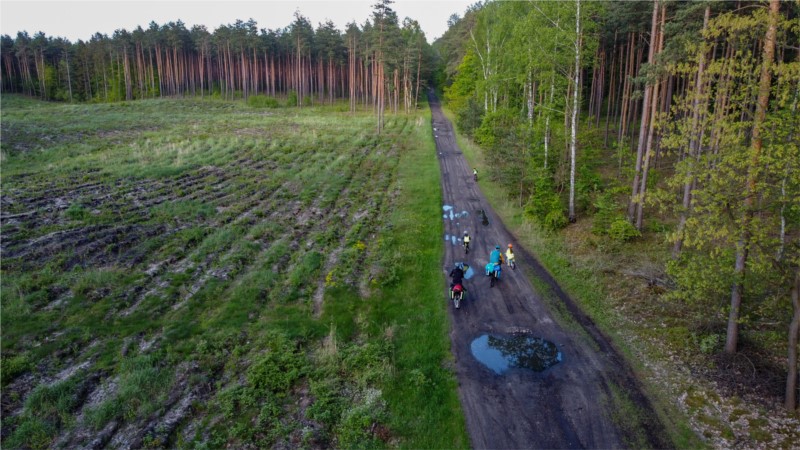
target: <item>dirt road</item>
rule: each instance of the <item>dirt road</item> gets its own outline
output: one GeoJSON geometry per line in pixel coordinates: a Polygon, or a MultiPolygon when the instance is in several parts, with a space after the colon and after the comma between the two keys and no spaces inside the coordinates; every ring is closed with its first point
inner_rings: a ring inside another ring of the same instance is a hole
{"type": "Polygon", "coordinates": [[[456,142],[451,123],[443,115],[437,99],[431,96],[432,119],[442,175],[446,248],[444,270],[448,273],[456,261],[465,261],[477,272],[464,283],[469,293],[459,310],[449,307],[452,326],[450,334],[459,384],[459,392],[473,448],[610,448],[633,447],[667,448],[673,447],[628,365],[605,337],[563,292],[529,252],[516,245],[517,271],[505,270],[498,285],[492,288],[482,270],[496,244],[504,249],[509,242],[516,243],[483,196],[456,142]],[[477,360],[472,353],[472,341],[486,334],[497,336],[532,335],[555,343],[561,354],[561,362],[541,372],[517,368],[498,374],[477,360]],[[559,325],[546,305],[527,278],[532,275],[542,278],[559,298],[581,329],[567,329],[559,325]],[[472,235],[472,249],[466,256],[459,240],[465,229],[472,235]]]}

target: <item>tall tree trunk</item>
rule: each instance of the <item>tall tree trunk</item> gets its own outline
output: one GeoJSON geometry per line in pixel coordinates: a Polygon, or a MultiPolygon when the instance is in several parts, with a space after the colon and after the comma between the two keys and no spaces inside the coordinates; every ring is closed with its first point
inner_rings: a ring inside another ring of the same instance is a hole
{"type": "MultiPolygon", "coordinates": [[[[651,95],[650,116],[646,144],[646,148],[643,162],[641,183],[639,189],[639,200],[636,204],[636,220],[635,225],[636,229],[641,231],[643,223],[643,211],[647,187],[647,181],[651,157],[653,150],[653,142],[656,118],[659,111],[659,91],[661,88],[662,81],[657,79],[653,87],[651,95]]],[[[656,46],[656,56],[662,51],[663,41],[663,29],[665,20],[666,6],[661,6],[661,22],[651,45],[656,46]]]]}
{"type": "Polygon", "coordinates": [[[615,71],[617,60],[617,47],[616,43],[617,37],[617,31],[615,30],[611,60],[611,67],[609,72],[610,76],[609,88],[606,112],[606,117],[604,139],[604,147],[608,149],[609,135],[609,130],[610,118],[613,112],[615,112],[616,96],[615,71]]]}
{"type": "MultiPolygon", "coordinates": [[[[548,165],[548,161],[549,145],[551,141],[550,116],[550,112],[548,112],[545,121],[544,152],[544,168],[547,169],[548,165]]],[[[555,77],[555,73],[551,73],[551,85],[549,105],[553,106],[554,99],[555,77]]]]}
{"type": "Polygon", "coordinates": [[[128,55],[128,47],[126,44],[123,48],[123,61],[125,89],[125,96],[126,101],[130,101],[133,97],[132,92],[132,83],[131,74],[128,55]]]}
{"type": "Polygon", "coordinates": [[[629,33],[627,45],[627,57],[625,62],[622,83],[623,81],[621,104],[621,112],[617,137],[617,143],[620,154],[620,159],[619,164],[621,165],[622,154],[621,150],[624,137],[627,133],[628,116],[630,113],[630,101],[631,79],[633,74],[634,54],[634,33],[629,33]]]}
{"type": "Polygon", "coordinates": [[[531,49],[532,48],[528,47],[528,66],[526,69],[527,80],[526,81],[525,90],[527,94],[526,97],[526,101],[528,124],[529,128],[533,129],[534,104],[533,79],[531,53],[531,49]]]}
{"type": "Polygon", "coordinates": [[[104,101],[108,103],[108,87],[107,72],[105,64],[105,60],[104,59],[102,68],[103,70],[103,77],[104,97],[104,101]]]}
{"type": "Polygon", "coordinates": [[[88,62],[84,60],[84,71],[86,80],[85,81],[87,88],[88,95],[88,99],[92,99],[93,98],[93,94],[90,76],[90,72],[88,66],[88,62]]]}
{"type": "Polygon", "coordinates": [[[159,97],[163,97],[165,85],[164,84],[164,75],[165,71],[163,65],[162,51],[159,44],[157,44],[155,49],[156,57],[157,74],[159,81],[158,91],[159,93],[159,97]]]}
{"type": "Polygon", "coordinates": [[[421,60],[421,49],[418,45],[418,55],[417,74],[416,85],[414,105],[415,111],[417,108],[418,99],[419,93],[420,78],[421,60]]]}
{"type": "Polygon", "coordinates": [[[578,114],[580,86],[579,87],[580,67],[581,33],[580,22],[580,0],[576,0],[576,26],[575,49],[575,62],[573,82],[573,103],[571,124],[570,147],[570,182],[569,205],[569,222],[573,224],[576,220],[575,209],[575,183],[576,161],[577,133],[577,118],[578,114]]]}
{"type": "MultiPolygon", "coordinates": [[[[632,151],[637,142],[634,139],[634,129],[633,125],[635,118],[639,116],[640,112],[640,108],[645,102],[636,99],[634,95],[630,95],[629,100],[631,104],[629,108],[631,112],[628,116],[628,121],[627,125],[628,131],[628,137],[630,141],[632,151]]],[[[644,47],[644,33],[639,33],[637,48],[634,64],[634,68],[631,76],[640,73],[641,67],[643,63],[644,47]]],[[[633,86],[631,86],[631,94],[633,94],[633,86]]]]}
{"type": "Polygon", "coordinates": [[[394,73],[394,105],[393,110],[394,108],[394,114],[398,114],[399,104],[399,73],[397,68],[395,68],[394,73]]]}
{"type": "Polygon", "coordinates": [[[604,49],[601,53],[599,79],[600,77],[598,88],[596,92],[595,107],[595,127],[599,127],[600,121],[600,116],[602,111],[602,105],[604,94],[604,90],[606,75],[606,53],[604,49]]]}
{"type": "Polygon", "coordinates": [[[768,20],[768,27],[764,40],[763,57],[755,115],[753,125],[746,186],[747,194],[744,200],[744,208],[741,227],[741,235],[736,247],[736,252],[734,274],[725,348],[726,353],[735,353],[737,349],[740,311],[743,296],[746,265],[752,233],[750,229],[755,201],[758,168],[760,163],[762,148],[762,129],[767,111],[771,82],[771,68],[773,64],[778,17],[780,4],[778,0],[770,0],[768,20]]]}
{"type": "MultiPolygon", "coordinates": [[[[639,194],[640,180],[644,153],[646,145],[648,132],[650,108],[653,86],[648,84],[645,89],[644,97],[642,105],[642,116],[640,126],[634,177],[631,196],[628,208],[628,220],[632,223],[634,223],[637,206],[640,201],[639,194]]],[[[652,20],[651,25],[651,39],[648,56],[648,64],[652,65],[654,61],[657,37],[657,33],[659,9],[659,0],[655,0],[653,4],[652,20]]]]}
{"type": "Polygon", "coordinates": [[[73,100],[73,93],[71,83],[70,66],[68,53],[65,49],[65,62],[67,73],[68,89],[70,102],[74,101],[73,100]]]}
{"type": "Polygon", "coordinates": [[[42,48],[39,53],[40,57],[41,71],[40,69],[39,76],[42,93],[41,91],[42,98],[48,99],[46,79],[46,67],[44,57],[44,52],[42,48]]]}

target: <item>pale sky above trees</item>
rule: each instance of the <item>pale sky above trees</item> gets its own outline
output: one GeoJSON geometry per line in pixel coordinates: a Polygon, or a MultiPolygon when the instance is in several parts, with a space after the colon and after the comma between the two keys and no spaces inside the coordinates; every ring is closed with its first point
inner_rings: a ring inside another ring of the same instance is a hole
{"type": "MultiPolygon", "coordinates": [[[[195,25],[204,25],[211,31],[221,25],[252,18],[257,22],[259,28],[280,28],[290,25],[296,10],[308,18],[314,26],[329,19],[342,31],[351,20],[361,25],[371,15],[373,0],[260,0],[206,1],[175,0],[161,1],[131,0],[101,0],[84,1],[62,0],[35,0],[13,1],[3,0],[0,4],[0,33],[14,37],[18,31],[26,31],[31,34],[41,31],[50,36],[63,37],[73,42],[80,39],[87,40],[96,32],[111,35],[117,29],[134,30],[138,25],[145,29],[152,20],[160,25],[181,20],[189,28],[195,25]]],[[[398,0],[392,5],[401,23],[405,16],[417,20],[430,43],[446,31],[448,18],[455,13],[462,16],[467,8],[475,0],[398,0]]]]}

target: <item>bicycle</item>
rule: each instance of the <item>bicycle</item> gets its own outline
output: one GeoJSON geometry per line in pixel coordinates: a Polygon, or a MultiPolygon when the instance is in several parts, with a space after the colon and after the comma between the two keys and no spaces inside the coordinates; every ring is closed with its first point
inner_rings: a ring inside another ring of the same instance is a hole
{"type": "Polygon", "coordinates": [[[487,275],[490,276],[490,287],[494,287],[495,284],[499,281],[501,274],[502,264],[498,263],[490,263],[487,266],[487,275]],[[489,266],[493,265],[493,267],[489,266]]]}
{"type": "Polygon", "coordinates": [[[460,309],[460,304],[464,297],[465,290],[462,284],[457,284],[452,287],[450,293],[452,301],[453,299],[454,306],[456,309],[460,309]]]}

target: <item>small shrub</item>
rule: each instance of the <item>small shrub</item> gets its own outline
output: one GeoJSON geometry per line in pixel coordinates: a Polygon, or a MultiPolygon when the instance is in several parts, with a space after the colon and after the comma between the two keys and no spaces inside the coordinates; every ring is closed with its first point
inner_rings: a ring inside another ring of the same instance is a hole
{"type": "Polygon", "coordinates": [[[376,272],[374,282],[384,287],[396,285],[400,282],[402,277],[400,259],[398,255],[394,254],[386,255],[379,261],[378,269],[376,272]]]}
{"type": "Polygon", "coordinates": [[[262,405],[257,419],[259,427],[267,429],[270,429],[279,423],[279,419],[282,413],[282,410],[280,406],[273,397],[268,397],[262,405]]]}
{"type": "Polygon", "coordinates": [[[253,95],[248,97],[247,102],[248,106],[255,108],[276,108],[280,106],[278,100],[273,97],[269,96],[261,95],[253,95]]]}
{"type": "Polygon", "coordinates": [[[430,382],[430,381],[423,371],[419,369],[412,369],[409,374],[408,383],[418,389],[422,388],[430,382]]]}
{"type": "Polygon", "coordinates": [[[2,378],[2,385],[4,386],[19,375],[29,370],[32,365],[26,354],[9,356],[7,353],[3,358],[1,364],[2,368],[0,374],[2,378]]]}
{"type": "Polygon", "coordinates": [[[593,220],[592,232],[597,235],[607,235],[611,224],[620,217],[617,206],[610,193],[604,193],[598,197],[594,204],[596,211],[593,220]]]}
{"type": "Polygon", "coordinates": [[[85,412],[86,423],[95,430],[99,430],[109,422],[118,417],[122,416],[123,412],[122,406],[116,398],[104,402],[94,408],[90,409],[85,412]]]}
{"type": "Polygon", "coordinates": [[[46,421],[36,419],[24,421],[14,432],[8,439],[3,441],[4,447],[11,448],[20,448],[43,449],[50,447],[55,431],[46,421]]]}
{"type": "Polygon", "coordinates": [[[564,227],[567,223],[567,219],[564,214],[564,207],[560,198],[555,188],[551,174],[543,169],[539,169],[533,175],[533,191],[525,207],[525,214],[532,219],[544,227],[550,230],[556,230],[564,227]]]}
{"type": "Polygon", "coordinates": [[[337,428],[336,433],[341,448],[380,448],[384,446],[372,433],[376,425],[382,423],[386,416],[386,408],[380,390],[369,388],[362,393],[363,397],[342,414],[342,418],[337,428]]]}
{"type": "Polygon", "coordinates": [[[544,227],[552,231],[558,230],[565,227],[567,225],[568,221],[563,212],[559,210],[553,210],[546,215],[542,224],[544,227]]]}
{"type": "Polygon", "coordinates": [[[649,218],[645,223],[644,227],[646,231],[656,233],[664,233],[672,230],[673,227],[669,224],[661,221],[656,218],[649,218]]]}
{"type": "Polygon", "coordinates": [[[608,231],[608,235],[613,239],[619,242],[625,242],[642,235],[631,223],[624,219],[616,219],[610,224],[608,231]]]}
{"type": "Polygon", "coordinates": [[[721,339],[720,335],[716,334],[711,334],[700,338],[699,343],[699,347],[702,353],[707,354],[711,354],[715,353],[718,349],[721,339]]]}
{"type": "Polygon", "coordinates": [[[310,390],[315,400],[307,409],[307,414],[309,418],[320,422],[330,429],[338,423],[349,401],[344,395],[345,388],[341,380],[335,375],[326,374],[325,378],[310,381],[310,390]]]}
{"type": "Polygon", "coordinates": [[[89,216],[89,212],[82,204],[78,203],[72,203],[65,211],[65,216],[71,220],[80,221],[85,220],[89,216]]]}
{"type": "Polygon", "coordinates": [[[83,378],[79,375],[50,386],[43,384],[38,385],[26,398],[24,412],[19,418],[20,424],[8,440],[3,442],[3,448],[47,448],[61,429],[74,424],[74,410],[78,405],[78,397],[77,393],[80,389],[80,382],[83,378]]]}
{"type": "Polygon", "coordinates": [[[287,100],[286,105],[289,106],[297,106],[298,104],[298,96],[296,92],[297,91],[291,90],[293,91],[290,91],[287,97],[287,100]]]}
{"type": "Polygon", "coordinates": [[[247,378],[249,385],[253,386],[259,393],[272,393],[279,397],[286,396],[294,383],[306,372],[306,360],[304,355],[295,349],[294,343],[282,335],[274,334],[267,346],[269,351],[257,360],[247,371],[247,378]]]}

